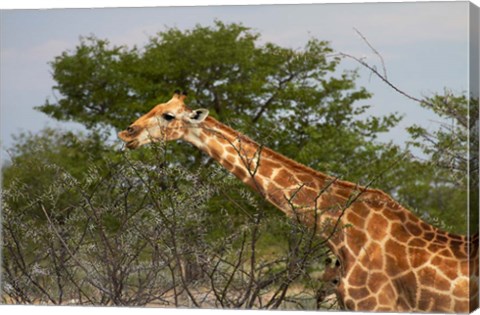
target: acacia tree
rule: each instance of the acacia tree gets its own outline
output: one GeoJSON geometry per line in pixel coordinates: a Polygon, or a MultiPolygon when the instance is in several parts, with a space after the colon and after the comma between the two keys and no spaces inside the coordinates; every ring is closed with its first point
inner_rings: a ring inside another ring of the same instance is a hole
{"type": "MultiPolygon", "coordinates": [[[[51,63],[54,78],[57,83],[53,90],[58,94],[55,103],[48,101],[37,109],[56,119],[77,121],[89,128],[112,127],[118,130],[125,128],[137,115],[143,114],[154,105],[165,101],[176,88],[186,89],[189,93],[189,106],[210,108],[211,114],[256,139],[268,139],[274,130],[275,138],[267,144],[289,155],[295,154],[309,142],[322,142],[323,146],[332,146],[327,139],[344,139],[342,156],[354,154],[354,147],[360,147],[391,127],[399,120],[399,116],[371,117],[361,120],[357,116],[364,113],[369,105],[356,103],[367,100],[370,95],[366,90],[355,86],[356,72],[347,72],[334,77],[340,59],[328,56],[333,52],[327,42],[311,39],[302,50],[283,48],[271,43],[262,45],[258,44],[259,35],[243,26],[235,24],[226,25],[217,21],[213,27],[198,27],[183,32],[177,29],[169,29],[152,38],[143,49],[111,46],[107,41],[91,37],[81,39],[80,45],[73,51],[65,52],[51,63]]],[[[334,150],[323,150],[329,153],[328,161],[336,160],[341,155],[334,150]]],[[[191,155],[177,152],[176,156],[191,155]]]]}
{"type": "MultiPolygon", "coordinates": [[[[370,106],[366,102],[370,95],[366,90],[355,86],[356,72],[335,73],[341,59],[332,56],[332,51],[327,42],[312,39],[300,50],[284,48],[272,43],[258,44],[260,35],[241,25],[217,22],[211,27],[198,27],[183,32],[174,28],[158,33],[143,49],[112,46],[107,41],[91,37],[82,39],[74,51],[65,52],[51,63],[57,96],[54,103],[48,100],[37,109],[56,119],[77,121],[92,129],[123,129],[137,116],[146,112],[153,106],[169,98],[173,90],[180,88],[189,90],[189,106],[209,108],[212,115],[255,139],[261,139],[264,144],[311,167],[357,182],[367,183],[369,175],[378,173],[403,153],[392,144],[381,144],[374,142],[379,133],[389,131],[401,118],[394,114],[383,117],[361,117],[370,106]],[[369,161],[370,171],[365,173],[364,162],[369,161]]],[[[179,163],[198,166],[202,161],[201,153],[190,148],[171,146],[172,154],[179,163]]],[[[397,176],[388,175],[375,184],[389,192],[398,184],[397,176]]]]}
{"type": "MultiPolygon", "coordinates": [[[[165,101],[176,88],[189,90],[189,106],[208,108],[213,116],[255,139],[262,139],[262,143],[306,165],[351,181],[366,184],[379,173],[383,174],[373,185],[390,193],[401,202],[435,224],[449,222],[445,227],[451,230],[465,233],[466,219],[453,214],[452,207],[458,207],[464,196],[455,196],[442,202],[430,197],[432,184],[442,178],[435,165],[411,159],[404,150],[390,143],[380,143],[376,141],[378,134],[387,131],[402,118],[395,114],[380,117],[364,115],[368,107],[369,92],[354,85],[357,74],[353,71],[337,74],[337,68],[341,60],[332,50],[327,42],[312,38],[299,50],[281,47],[272,43],[259,44],[260,35],[239,24],[225,24],[217,20],[212,27],[197,26],[190,30],[183,31],[173,28],[157,33],[143,48],[110,45],[108,41],[93,37],[83,38],[75,50],[64,52],[51,63],[57,97],[54,103],[48,100],[37,109],[56,119],[78,121],[90,129],[117,130],[122,129],[154,105],[165,101]],[[382,172],[393,164],[395,160],[395,171],[382,172]],[[433,210],[435,215],[427,216],[433,210]]],[[[198,151],[190,147],[173,145],[169,149],[174,161],[197,168],[202,164],[211,164],[198,151]]],[[[449,195],[453,190],[436,185],[439,197],[449,195]]]]}

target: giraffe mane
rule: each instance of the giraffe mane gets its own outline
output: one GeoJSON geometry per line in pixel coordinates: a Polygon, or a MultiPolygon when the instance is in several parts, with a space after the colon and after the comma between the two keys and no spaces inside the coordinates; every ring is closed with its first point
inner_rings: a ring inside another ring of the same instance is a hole
{"type": "Polygon", "coordinates": [[[362,191],[362,201],[374,201],[387,203],[397,207],[404,208],[398,202],[393,199],[390,195],[379,189],[367,187],[344,180],[333,177],[297,162],[290,158],[256,142],[249,137],[220,122],[209,115],[205,121],[205,123],[211,125],[225,133],[236,136],[241,139],[242,142],[248,144],[258,147],[262,147],[262,154],[266,154],[266,156],[272,156],[284,164],[294,168],[315,178],[330,180],[334,180],[334,185],[354,191],[362,191]]]}

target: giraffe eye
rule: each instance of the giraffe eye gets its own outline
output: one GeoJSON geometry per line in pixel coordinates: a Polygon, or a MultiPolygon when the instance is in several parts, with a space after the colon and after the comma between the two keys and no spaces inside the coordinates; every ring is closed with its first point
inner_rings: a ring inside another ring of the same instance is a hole
{"type": "Polygon", "coordinates": [[[175,117],[175,116],[169,113],[165,113],[161,116],[167,121],[172,121],[175,117]]]}

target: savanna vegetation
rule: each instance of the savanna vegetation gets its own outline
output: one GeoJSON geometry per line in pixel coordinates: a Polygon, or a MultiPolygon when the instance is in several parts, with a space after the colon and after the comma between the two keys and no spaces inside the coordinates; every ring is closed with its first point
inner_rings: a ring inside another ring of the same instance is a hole
{"type": "Polygon", "coordinates": [[[294,50],[271,43],[259,44],[260,35],[245,26],[217,22],[211,27],[198,26],[186,31],[170,28],[157,34],[143,47],[112,46],[107,40],[94,37],[81,38],[77,47],[58,56],[51,62],[55,98],[47,100],[36,109],[57,120],[79,122],[87,128],[85,133],[46,129],[41,134],[18,134],[14,147],[7,149],[11,160],[2,167],[2,298],[4,303],[26,303],[192,307],[320,309],[337,307],[334,300],[327,299],[331,292],[330,283],[322,281],[322,274],[331,262],[324,241],[293,220],[288,219],[199,151],[184,143],[154,144],[136,151],[125,151],[112,136],[156,104],[167,101],[176,88],[188,90],[188,106],[208,108],[213,116],[261,143],[305,165],[353,182],[382,189],[423,219],[438,227],[460,234],[467,233],[467,171],[478,172],[475,155],[469,155],[468,134],[478,122],[468,121],[479,114],[469,112],[470,97],[443,91],[421,100],[417,106],[424,106],[443,119],[437,131],[426,130],[421,126],[410,126],[411,141],[406,147],[379,141],[378,136],[396,126],[403,117],[395,113],[384,116],[368,115],[370,92],[356,84],[358,70],[340,71],[341,56],[332,50],[328,42],[311,38],[302,49],[294,50]]]}

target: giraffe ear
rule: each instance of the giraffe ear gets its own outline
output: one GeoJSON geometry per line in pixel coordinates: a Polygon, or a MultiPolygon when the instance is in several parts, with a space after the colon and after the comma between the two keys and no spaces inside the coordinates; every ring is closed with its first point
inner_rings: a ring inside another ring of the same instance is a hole
{"type": "Polygon", "coordinates": [[[202,108],[194,110],[193,110],[189,117],[190,122],[195,123],[199,123],[205,120],[209,113],[210,112],[206,109],[202,108]]]}

